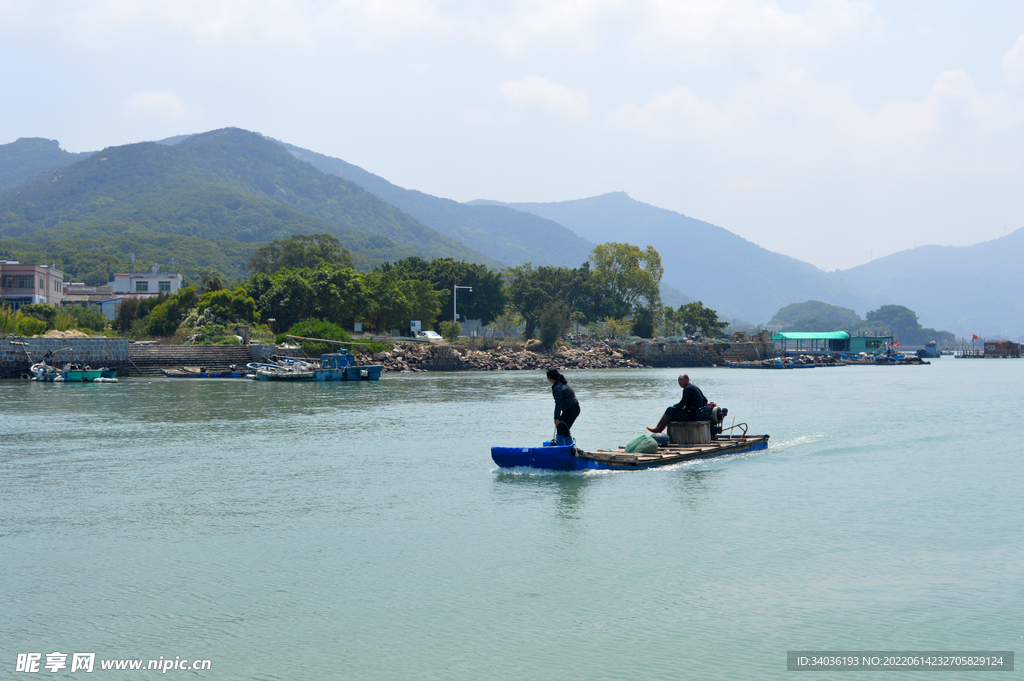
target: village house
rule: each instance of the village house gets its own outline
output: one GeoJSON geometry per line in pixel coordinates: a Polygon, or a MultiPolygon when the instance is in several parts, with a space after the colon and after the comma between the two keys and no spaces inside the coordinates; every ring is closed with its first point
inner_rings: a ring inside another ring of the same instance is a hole
{"type": "Polygon", "coordinates": [[[45,265],[25,264],[15,261],[0,261],[0,295],[15,311],[23,305],[38,303],[46,303],[56,307],[61,304],[63,296],[63,272],[45,265]]]}

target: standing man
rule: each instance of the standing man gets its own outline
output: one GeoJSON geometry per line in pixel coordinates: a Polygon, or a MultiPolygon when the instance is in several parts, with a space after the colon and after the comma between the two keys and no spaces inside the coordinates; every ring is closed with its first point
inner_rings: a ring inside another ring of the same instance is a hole
{"type": "Polygon", "coordinates": [[[678,384],[683,389],[682,398],[678,403],[667,408],[656,427],[646,427],[651,433],[661,433],[671,421],[693,421],[698,420],[698,413],[708,402],[700,389],[695,385],[691,383],[687,374],[681,374],[678,378],[678,384]]]}

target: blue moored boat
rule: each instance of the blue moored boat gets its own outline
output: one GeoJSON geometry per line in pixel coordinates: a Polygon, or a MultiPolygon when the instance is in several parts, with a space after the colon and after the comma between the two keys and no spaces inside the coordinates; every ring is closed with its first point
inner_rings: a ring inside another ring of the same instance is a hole
{"type": "Polygon", "coordinates": [[[603,470],[640,470],[688,461],[743,453],[767,449],[769,436],[763,435],[722,435],[708,444],[676,445],[659,446],[655,453],[626,453],[624,448],[586,452],[573,445],[554,445],[546,443],[536,447],[491,447],[492,459],[501,467],[527,467],[552,470],[567,471],[592,469],[603,470]]]}

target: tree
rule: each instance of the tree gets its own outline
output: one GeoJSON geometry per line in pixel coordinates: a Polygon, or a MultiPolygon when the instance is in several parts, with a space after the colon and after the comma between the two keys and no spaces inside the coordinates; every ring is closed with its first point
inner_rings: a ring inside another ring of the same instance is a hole
{"type": "Polygon", "coordinates": [[[199,298],[197,306],[199,313],[209,309],[215,317],[230,322],[254,322],[258,320],[259,316],[256,310],[256,302],[242,286],[232,290],[225,289],[206,293],[199,298]]]}
{"type": "MultiPolygon", "coordinates": [[[[506,298],[500,273],[489,271],[484,265],[456,261],[451,258],[437,258],[429,261],[413,256],[393,263],[386,263],[379,268],[386,271],[395,270],[402,279],[428,281],[434,290],[445,291],[450,296],[455,285],[472,287],[472,292],[460,291],[458,302],[458,314],[465,319],[479,319],[486,326],[505,310],[506,298]]],[[[451,306],[442,303],[442,308],[437,316],[441,321],[451,319],[451,306]]]]}
{"type": "Polygon", "coordinates": [[[263,319],[275,319],[275,327],[287,329],[302,320],[314,318],[348,326],[361,316],[369,304],[363,275],[350,268],[340,268],[324,263],[315,268],[280,269],[271,276],[261,273],[255,274],[242,286],[255,301],[257,310],[263,319]]]}
{"type": "Polygon", "coordinates": [[[503,338],[509,338],[512,329],[522,323],[522,319],[514,312],[509,311],[499,315],[490,325],[493,329],[502,331],[503,338]]]}
{"type": "Polygon", "coordinates": [[[635,311],[633,317],[633,334],[642,338],[651,338],[654,334],[654,314],[650,307],[638,307],[635,311]]]}
{"type": "Polygon", "coordinates": [[[593,266],[593,275],[598,284],[607,286],[632,308],[647,307],[655,310],[660,304],[660,282],[664,269],[661,263],[660,255],[653,247],[649,246],[642,250],[638,247],[630,244],[610,242],[596,246],[589,261],[593,266]]]}
{"type": "Polygon", "coordinates": [[[280,269],[313,268],[325,263],[341,267],[354,267],[351,252],[342,245],[339,239],[327,234],[319,234],[307,235],[299,234],[280,240],[273,241],[255,252],[248,262],[248,270],[270,275],[280,269]]]}
{"type": "Polygon", "coordinates": [[[879,309],[867,312],[865,321],[861,328],[864,331],[883,335],[891,332],[896,338],[900,338],[903,343],[921,345],[925,342],[916,313],[908,308],[898,305],[883,305],[879,309]]]}
{"type": "Polygon", "coordinates": [[[525,335],[527,339],[533,338],[535,328],[545,308],[552,302],[558,302],[574,308],[585,301],[588,290],[589,268],[573,270],[563,267],[542,266],[535,268],[530,263],[506,270],[506,294],[509,307],[521,316],[525,325],[525,335]]]}
{"type": "MultiPolygon", "coordinates": [[[[158,336],[168,336],[174,334],[181,322],[190,310],[197,305],[197,298],[195,288],[190,286],[182,289],[177,293],[166,298],[154,307],[146,317],[146,331],[149,335],[158,336]]],[[[221,295],[227,292],[216,292],[221,295]]],[[[204,294],[208,296],[214,294],[204,294]]]]}
{"type": "Polygon", "coordinates": [[[540,333],[540,339],[545,347],[551,347],[563,336],[570,326],[570,322],[568,318],[568,310],[564,304],[557,302],[551,302],[544,309],[539,317],[540,333]]]}
{"type": "Polygon", "coordinates": [[[666,305],[662,307],[660,330],[661,335],[666,336],[677,336],[684,333],[681,311],[666,305]]]}
{"type": "Polygon", "coordinates": [[[608,338],[623,338],[629,336],[632,331],[632,322],[628,319],[624,318],[620,319],[616,319],[612,317],[607,317],[604,321],[604,335],[608,338]]]}
{"type": "Polygon", "coordinates": [[[569,317],[570,321],[574,323],[575,327],[575,332],[579,334],[579,327],[580,323],[586,319],[586,315],[578,310],[571,313],[569,317]]]}
{"type": "Polygon", "coordinates": [[[199,293],[222,290],[224,287],[219,273],[214,270],[207,268],[201,273],[200,278],[199,293]]]}
{"type": "Polygon", "coordinates": [[[679,306],[679,317],[681,325],[686,334],[692,334],[699,331],[705,336],[712,337],[723,331],[729,326],[728,322],[719,321],[715,310],[705,307],[701,301],[697,301],[679,306]]]}

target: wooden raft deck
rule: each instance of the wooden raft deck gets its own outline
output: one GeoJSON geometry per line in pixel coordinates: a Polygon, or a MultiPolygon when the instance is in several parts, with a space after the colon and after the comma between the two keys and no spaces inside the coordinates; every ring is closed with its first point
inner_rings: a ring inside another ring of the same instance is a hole
{"type": "Polygon", "coordinates": [[[751,435],[719,439],[707,444],[691,445],[669,445],[659,447],[657,452],[649,454],[639,453],[626,453],[623,446],[613,450],[598,450],[594,452],[578,451],[577,457],[613,465],[646,466],[661,466],[696,459],[714,457],[766,448],[769,435],[751,435]]]}

